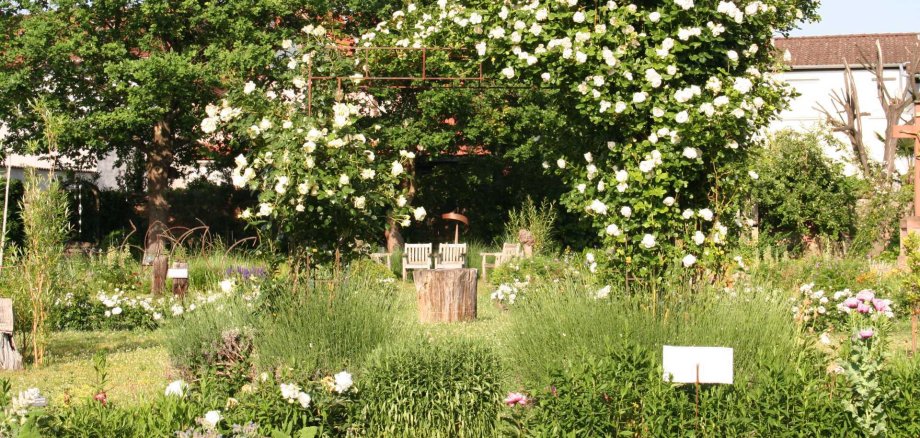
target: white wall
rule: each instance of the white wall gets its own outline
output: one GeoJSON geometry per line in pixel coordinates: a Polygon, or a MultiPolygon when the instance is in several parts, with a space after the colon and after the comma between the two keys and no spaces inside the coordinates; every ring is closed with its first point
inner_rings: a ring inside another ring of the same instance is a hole
{"type": "MultiPolygon", "coordinates": [[[[837,70],[793,70],[779,75],[801,95],[791,101],[789,109],[782,113],[779,120],[771,125],[770,130],[777,130],[785,128],[802,129],[809,129],[825,121],[825,116],[820,112],[819,104],[831,112],[835,111],[832,101],[832,94],[835,90],[842,95],[844,87],[844,74],[842,68],[837,70]]],[[[884,152],[884,143],[879,140],[879,136],[884,136],[886,125],[884,113],[877,94],[876,81],[873,75],[860,66],[851,66],[862,112],[868,114],[863,116],[863,137],[871,158],[882,161],[884,152]]],[[[891,94],[896,97],[907,83],[897,68],[885,69],[884,81],[891,94]]],[[[851,154],[849,141],[844,134],[838,132],[835,136],[843,142],[844,153],[851,154]]],[[[907,160],[902,160],[896,163],[899,172],[907,172],[907,160]]],[[[840,152],[827,150],[829,156],[836,158],[842,156],[840,152]]],[[[912,105],[906,114],[914,112],[912,105]]]]}

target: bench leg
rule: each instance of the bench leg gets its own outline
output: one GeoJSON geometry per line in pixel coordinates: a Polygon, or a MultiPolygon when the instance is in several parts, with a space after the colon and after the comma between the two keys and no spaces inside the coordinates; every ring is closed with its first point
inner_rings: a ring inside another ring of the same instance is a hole
{"type": "Polygon", "coordinates": [[[403,267],[402,270],[402,279],[404,282],[407,281],[407,271],[405,267],[403,267]]]}

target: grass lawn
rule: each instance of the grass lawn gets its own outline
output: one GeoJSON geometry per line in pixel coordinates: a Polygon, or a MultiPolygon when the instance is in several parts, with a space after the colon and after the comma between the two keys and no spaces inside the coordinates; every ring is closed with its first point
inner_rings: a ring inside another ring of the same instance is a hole
{"type": "Polygon", "coordinates": [[[46,354],[47,364],[39,369],[28,366],[24,370],[3,372],[2,377],[9,378],[14,393],[32,387],[38,387],[50,402],[61,405],[69,400],[83,400],[93,395],[96,378],[92,356],[98,351],[107,351],[108,376],[107,393],[111,401],[124,404],[133,404],[161,391],[172,377],[166,349],[162,345],[164,335],[160,332],[131,331],[117,332],[68,332],[53,333],[46,354]]]}

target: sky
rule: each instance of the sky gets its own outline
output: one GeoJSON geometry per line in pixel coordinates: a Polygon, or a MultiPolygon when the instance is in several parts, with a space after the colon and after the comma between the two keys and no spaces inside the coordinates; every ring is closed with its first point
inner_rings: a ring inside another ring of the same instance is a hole
{"type": "Polygon", "coordinates": [[[823,0],[819,11],[821,22],[803,24],[801,29],[792,32],[791,36],[803,36],[872,33],[920,32],[920,0],[823,0]]]}

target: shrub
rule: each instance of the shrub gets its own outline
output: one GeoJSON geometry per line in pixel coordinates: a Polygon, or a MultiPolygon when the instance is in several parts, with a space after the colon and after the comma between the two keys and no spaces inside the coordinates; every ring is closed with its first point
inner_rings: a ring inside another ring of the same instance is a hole
{"type": "Polygon", "coordinates": [[[394,348],[383,352],[378,356],[362,379],[361,391],[363,404],[362,419],[367,436],[384,436],[389,435],[439,437],[472,437],[489,436],[495,428],[501,401],[499,363],[493,352],[485,347],[467,342],[451,342],[443,344],[432,344],[423,342],[394,348]]]}
{"type": "Polygon", "coordinates": [[[824,237],[837,241],[851,237],[856,229],[857,180],[853,177],[843,176],[843,165],[833,162],[824,152],[825,145],[836,148],[839,143],[828,134],[817,132],[801,132],[786,130],[775,134],[753,168],[758,176],[753,183],[753,195],[758,207],[762,236],[772,236],[792,248],[799,247],[807,238],[824,237]]]}
{"type": "Polygon", "coordinates": [[[533,234],[534,242],[533,249],[535,254],[543,254],[550,253],[555,249],[554,229],[557,218],[556,204],[544,200],[538,207],[529,196],[521,206],[510,211],[507,223],[505,225],[504,241],[511,243],[519,242],[519,231],[526,230],[533,234]]]}
{"type": "MultiPolygon", "coordinates": [[[[247,302],[237,297],[229,297],[223,300],[204,305],[193,314],[173,320],[167,327],[167,346],[172,364],[186,379],[193,381],[226,373],[227,364],[222,359],[233,358],[234,362],[228,366],[237,371],[243,371],[250,359],[249,355],[252,351],[250,338],[253,322],[250,309],[247,302]],[[232,348],[234,343],[241,348],[236,349],[232,348]]],[[[237,376],[229,376],[230,380],[224,389],[229,393],[235,391],[241,384],[237,376]]]]}
{"type": "Polygon", "coordinates": [[[379,346],[393,339],[397,331],[396,320],[399,316],[394,308],[397,289],[393,277],[380,278],[370,272],[360,273],[361,269],[379,271],[366,265],[342,281],[331,285],[320,284],[312,288],[293,288],[279,281],[265,287],[263,293],[267,297],[273,297],[274,302],[261,317],[260,332],[257,342],[261,367],[285,365],[301,369],[308,373],[318,370],[328,371],[361,365],[368,354],[379,346]]]}

